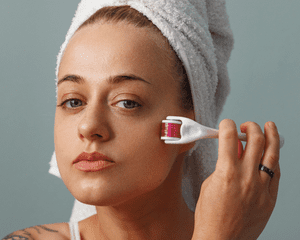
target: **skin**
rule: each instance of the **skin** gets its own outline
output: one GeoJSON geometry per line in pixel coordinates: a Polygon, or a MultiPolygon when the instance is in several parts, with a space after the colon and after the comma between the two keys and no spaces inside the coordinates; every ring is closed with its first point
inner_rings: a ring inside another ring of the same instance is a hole
{"type": "Polygon", "coordinates": [[[241,124],[240,128],[247,136],[247,142],[244,151],[241,144],[237,145],[237,130],[234,121],[225,118],[219,125],[219,155],[215,171],[206,179],[201,188],[200,197],[197,203],[195,214],[195,231],[192,239],[235,240],[248,240],[257,239],[265,227],[273,211],[277,199],[280,176],[280,168],[279,164],[280,146],[279,136],[277,127],[268,126],[274,122],[267,122],[264,127],[264,134],[258,124],[253,122],[248,122],[241,124]],[[272,180],[268,174],[262,171],[258,170],[260,163],[275,172],[272,180]],[[241,150],[240,157],[238,157],[238,147],[241,150]]]}
{"type": "MultiPolygon", "coordinates": [[[[248,135],[245,150],[237,136],[237,128],[235,122],[226,118],[219,123],[218,159],[215,171],[203,182],[196,208],[195,214],[188,209],[181,194],[181,183],[183,156],[194,144],[178,145],[166,145],[160,139],[161,121],[169,115],[182,116],[194,119],[194,112],[186,113],[179,109],[177,100],[178,86],[168,71],[168,62],[164,50],[168,47],[163,45],[158,36],[145,29],[137,29],[127,24],[107,25],[91,25],[82,29],[75,34],[68,45],[59,69],[59,80],[68,74],[76,74],[85,78],[85,83],[63,82],[58,88],[58,106],[65,100],[75,98],[83,102],[75,103],[80,106],[68,111],[61,107],[57,107],[54,132],[56,153],[59,169],[64,183],[75,198],[82,202],[96,206],[97,214],[80,222],[79,227],[82,239],[147,239],[240,240],[257,239],[265,227],[273,211],[277,198],[280,177],[279,156],[279,135],[276,127],[270,127],[268,121],[264,126],[264,133],[257,123],[247,122],[240,125],[240,130],[248,135]],[[89,152],[98,151],[115,160],[115,166],[100,172],[91,173],[81,172],[71,162],[83,151],[89,152]],[[140,76],[151,84],[138,81],[127,81],[112,85],[104,81],[110,76],[127,73],[140,76]],[[123,101],[127,99],[138,102],[142,107],[128,110],[123,101]],[[257,169],[260,163],[273,170],[275,174],[272,180],[268,174],[257,169]]],[[[57,223],[23,229],[9,235],[3,239],[51,239],[70,239],[68,223],[57,223]]],[[[68,102],[67,107],[75,107],[68,102]]]]}
{"type": "Polygon", "coordinates": [[[66,240],[67,238],[67,232],[65,231],[66,227],[66,223],[53,223],[55,224],[51,224],[39,225],[30,227],[16,231],[4,237],[3,240],[15,240],[20,239],[24,240],[41,239],[49,239],[66,240]]]}
{"type": "Polygon", "coordinates": [[[192,235],[194,219],[193,214],[187,207],[182,196],[181,187],[182,164],[184,153],[195,144],[179,145],[167,145],[160,139],[161,129],[161,121],[169,115],[185,116],[194,119],[194,112],[185,113],[178,107],[178,86],[166,70],[169,66],[166,62],[161,48],[162,42],[158,42],[155,34],[146,29],[138,29],[130,25],[121,23],[117,24],[97,24],[83,28],[74,35],[70,41],[63,56],[58,75],[58,80],[67,75],[80,75],[85,79],[85,83],[64,82],[58,86],[58,105],[69,98],[75,98],[81,101],[73,109],[69,102],[64,108],[58,107],[56,111],[54,132],[56,153],[58,165],[64,183],[75,198],[84,203],[95,205],[97,210],[97,215],[80,224],[80,229],[85,239],[165,239],[165,236],[173,236],[172,239],[190,239],[192,235]],[[83,151],[91,153],[97,151],[106,155],[115,161],[114,167],[98,172],[82,172],[75,168],[72,162],[83,151]],[[133,74],[146,80],[150,84],[140,81],[126,81],[116,84],[109,84],[105,79],[118,74],[126,75],[133,74]],[[130,100],[138,102],[142,106],[129,109],[124,100],[130,100]]]}

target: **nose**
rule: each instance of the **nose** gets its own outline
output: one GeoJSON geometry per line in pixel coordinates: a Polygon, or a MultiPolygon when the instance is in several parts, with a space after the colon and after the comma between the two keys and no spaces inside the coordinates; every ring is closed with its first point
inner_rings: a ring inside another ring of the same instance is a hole
{"type": "Polygon", "coordinates": [[[82,118],[78,125],[78,134],[80,139],[83,140],[85,139],[92,142],[93,141],[107,141],[110,137],[110,135],[108,127],[108,122],[106,118],[105,117],[105,111],[100,109],[99,105],[95,105],[89,104],[87,106],[82,114],[83,114],[82,118]]]}

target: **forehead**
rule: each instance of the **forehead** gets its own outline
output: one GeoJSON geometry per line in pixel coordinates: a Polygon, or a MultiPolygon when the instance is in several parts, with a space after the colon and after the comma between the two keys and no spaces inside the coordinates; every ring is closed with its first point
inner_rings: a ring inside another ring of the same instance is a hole
{"type": "Polygon", "coordinates": [[[167,52],[162,42],[157,33],[145,28],[137,28],[131,25],[124,23],[119,23],[117,24],[96,24],[87,26],[76,32],[69,42],[62,58],[59,70],[65,70],[69,68],[75,68],[89,71],[98,69],[100,71],[106,70],[127,68],[138,73],[139,71],[156,73],[161,74],[167,70],[169,62],[165,60],[167,52]]]}
{"type": "MultiPolygon", "coordinates": [[[[67,75],[77,75],[87,79],[86,83],[93,88],[95,86],[107,86],[107,80],[113,76],[122,75],[134,75],[144,79],[150,83],[147,87],[153,96],[162,99],[166,99],[170,102],[176,101],[178,94],[178,83],[174,84],[174,80],[170,70],[171,68],[161,43],[155,34],[148,29],[139,28],[126,24],[95,24],[81,29],[72,37],[63,55],[58,74],[58,80],[67,75]]],[[[138,81],[131,81],[131,84],[138,81]]]]}

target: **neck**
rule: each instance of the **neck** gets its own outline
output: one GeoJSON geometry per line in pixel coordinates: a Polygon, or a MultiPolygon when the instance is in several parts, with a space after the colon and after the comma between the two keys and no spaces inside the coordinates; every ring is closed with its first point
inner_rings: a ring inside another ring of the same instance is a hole
{"type": "Polygon", "coordinates": [[[124,203],[114,206],[96,206],[97,211],[97,215],[94,215],[94,222],[98,229],[101,237],[108,240],[115,239],[140,239],[138,240],[147,239],[191,239],[192,237],[194,226],[194,214],[187,206],[182,195],[181,187],[182,161],[175,161],[173,168],[166,180],[156,189],[143,195],[124,203]]]}

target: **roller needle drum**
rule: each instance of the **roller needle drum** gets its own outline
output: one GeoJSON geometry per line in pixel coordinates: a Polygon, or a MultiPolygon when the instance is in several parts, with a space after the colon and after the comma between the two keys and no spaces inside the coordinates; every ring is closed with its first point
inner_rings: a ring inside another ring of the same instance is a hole
{"type": "MultiPolygon", "coordinates": [[[[218,138],[218,134],[219,130],[207,127],[200,124],[191,119],[183,117],[175,116],[168,116],[166,120],[162,120],[162,125],[161,140],[164,140],[166,144],[184,144],[193,142],[201,139],[214,138],[218,138]]],[[[238,133],[238,137],[242,142],[247,140],[245,133],[238,133]]],[[[280,140],[280,148],[282,148],[284,144],[284,137],[279,134],[280,140]]]]}

